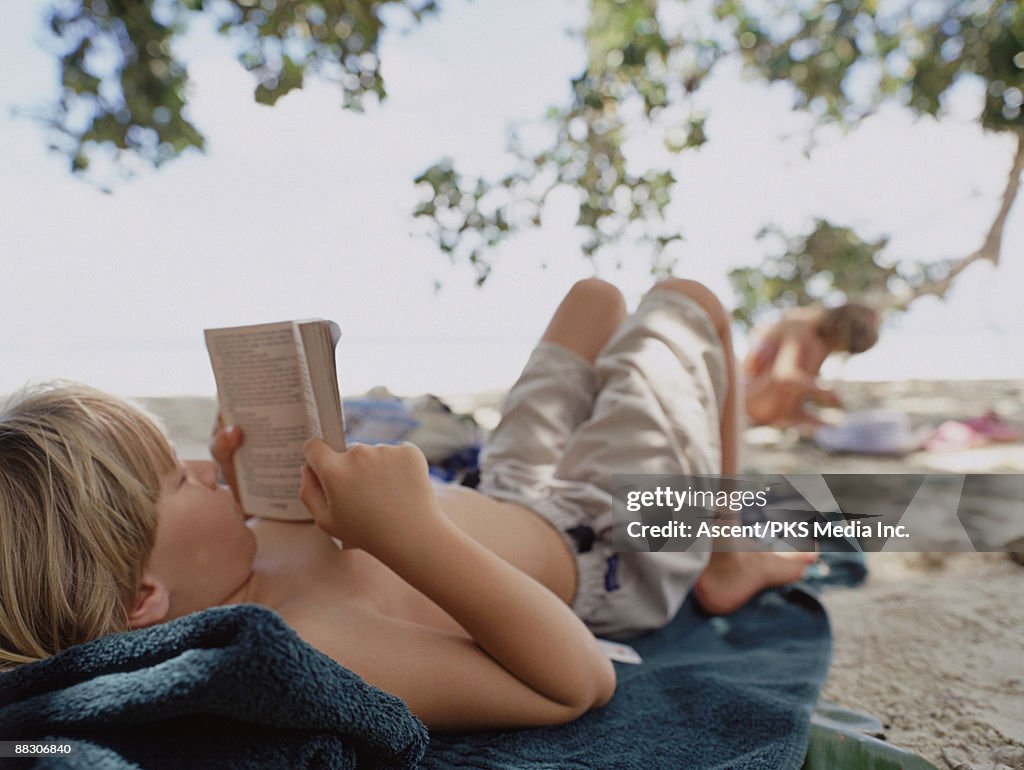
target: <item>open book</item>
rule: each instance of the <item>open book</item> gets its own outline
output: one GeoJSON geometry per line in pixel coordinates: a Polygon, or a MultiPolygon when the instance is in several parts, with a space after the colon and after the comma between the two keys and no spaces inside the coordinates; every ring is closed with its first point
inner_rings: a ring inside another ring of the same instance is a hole
{"type": "Polygon", "coordinates": [[[226,424],[240,427],[244,440],[233,461],[243,511],[249,514],[273,519],[307,520],[312,518],[299,498],[304,441],[312,437],[320,438],[337,451],[345,450],[345,433],[334,353],[341,332],[334,322],[315,319],[205,330],[205,338],[216,381],[220,409],[226,424]]]}

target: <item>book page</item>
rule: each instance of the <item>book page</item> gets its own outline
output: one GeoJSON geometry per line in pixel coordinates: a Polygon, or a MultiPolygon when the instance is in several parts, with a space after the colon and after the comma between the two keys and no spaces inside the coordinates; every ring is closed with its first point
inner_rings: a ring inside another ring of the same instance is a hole
{"type": "Polygon", "coordinates": [[[217,384],[220,405],[225,421],[243,431],[243,443],[235,457],[235,469],[243,510],[253,515],[287,519],[311,519],[310,515],[299,499],[304,442],[312,435],[308,424],[306,394],[301,372],[295,323],[284,323],[206,330],[206,340],[217,384]]]}
{"type": "Polygon", "coordinates": [[[336,323],[328,321],[300,322],[299,329],[302,340],[316,415],[314,422],[321,429],[317,435],[336,451],[346,450],[344,419],[337,375],[335,351],[341,332],[336,323]]]}

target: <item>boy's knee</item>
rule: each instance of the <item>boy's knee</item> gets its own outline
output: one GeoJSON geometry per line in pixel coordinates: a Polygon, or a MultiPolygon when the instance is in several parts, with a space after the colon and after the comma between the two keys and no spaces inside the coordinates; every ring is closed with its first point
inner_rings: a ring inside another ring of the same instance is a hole
{"type": "Polygon", "coordinates": [[[567,299],[593,307],[598,306],[618,309],[624,312],[626,305],[622,292],[614,285],[606,281],[596,278],[586,278],[578,281],[572,286],[567,295],[567,299]]]}
{"type": "Polygon", "coordinates": [[[670,277],[659,282],[652,288],[678,292],[699,303],[708,314],[719,333],[724,334],[730,329],[731,321],[729,314],[717,296],[713,292],[700,282],[682,278],[670,277]]]}

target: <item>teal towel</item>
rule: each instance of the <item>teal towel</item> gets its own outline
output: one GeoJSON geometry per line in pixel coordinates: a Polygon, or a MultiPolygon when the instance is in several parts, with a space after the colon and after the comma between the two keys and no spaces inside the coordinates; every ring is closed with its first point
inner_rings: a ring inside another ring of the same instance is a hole
{"type": "Polygon", "coordinates": [[[0,676],[0,740],[56,738],[79,742],[79,754],[37,761],[33,767],[114,770],[133,768],[400,768],[500,770],[627,769],[716,770],[800,768],[807,747],[810,714],[827,671],[831,638],[824,610],[812,595],[797,587],[764,592],[739,611],[727,617],[708,618],[689,600],[668,627],[630,642],[646,660],[641,666],[616,664],[620,684],[610,704],[569,724],[532,730],[433,736],[425,756],[426,731],[398,699],[377,690],[301,641],[273,612],[254,606],[215,608],[158,627],[98,640],[0,676]]]}
{"type": "Polygon", "coordinates": [[[433,737],[422,768],[472,768],[476,770],[795,770],[801,767],[807,749],[811,713],[827,672],[832,645],[826,613],[815,597],[798,587],[764,592],[731,616],[706,617],[689,598],[673,621],[663,629],[630,642],[645,660],[642,665],[616,664],[618,687],[612,702],[568,725],[517,732],[433,737]]]}
{"type": "MultiPolygon", "coordinates": [[[[427,742],[426,730],[399,699],[371,686],[301,640],[274,612],[252,604],[206,610],[159,626],[111,636],[69,649],[48,659],[0,675],[0,740],[68,739],[79,744],[77,754],[37,760],[34,767],[124,770],[131,768],[186,768],[190,770],[244,768],[415,768],[427,742]]],[[[24,760],[7,760],[16,767],[24,767],[24,760]]]]}

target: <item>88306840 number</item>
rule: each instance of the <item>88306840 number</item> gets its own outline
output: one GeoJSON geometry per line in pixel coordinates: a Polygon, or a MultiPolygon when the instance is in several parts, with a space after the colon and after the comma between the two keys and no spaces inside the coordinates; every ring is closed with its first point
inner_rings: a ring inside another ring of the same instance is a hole
{"type": "Polygon", "coordinates": [[[26,758],[73,754],[75,749],[74,743],[66,741],[43,741],[0,741],[0,757],[8,758],[21,757],[26,758]]]}

